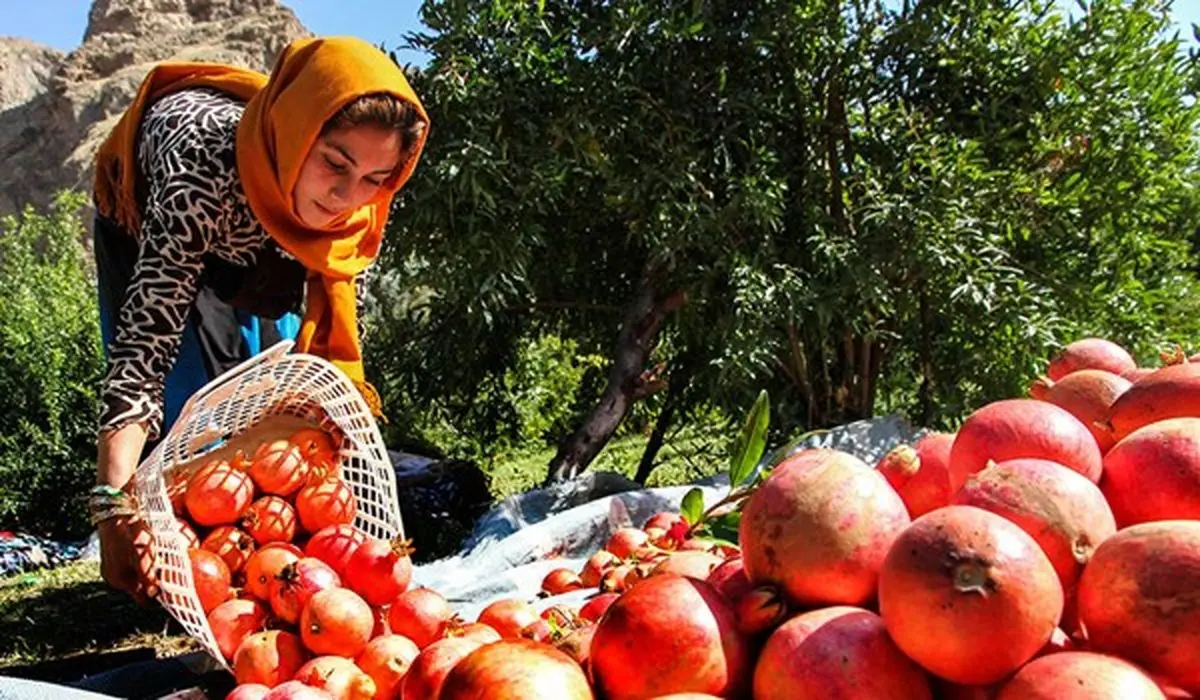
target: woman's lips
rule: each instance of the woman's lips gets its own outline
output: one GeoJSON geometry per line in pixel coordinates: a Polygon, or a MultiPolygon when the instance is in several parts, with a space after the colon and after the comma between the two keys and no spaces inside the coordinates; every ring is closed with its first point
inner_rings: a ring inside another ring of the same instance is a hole
{"type": "Polygon", "coordinates": [[[323,205],[318,201],[314,200],[314,204],[318,210],[327,215],[331,217],[337,216],[337,212],[334,211],[328,208],[323,205]]]}

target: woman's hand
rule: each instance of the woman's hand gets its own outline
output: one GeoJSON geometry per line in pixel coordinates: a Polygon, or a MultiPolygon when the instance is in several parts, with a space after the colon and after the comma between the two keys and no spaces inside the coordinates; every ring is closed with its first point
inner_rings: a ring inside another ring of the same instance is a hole
{"type": "Polygon", "coordinates": [[[138,516],[117,516],[103,521],[98,525],[101,559],[101,574],[106,583],[112,587],[130,594],[139,605],[145,605],[158,594],[158,584],[155,573],[152,538],[147,522],[138,516]]]}

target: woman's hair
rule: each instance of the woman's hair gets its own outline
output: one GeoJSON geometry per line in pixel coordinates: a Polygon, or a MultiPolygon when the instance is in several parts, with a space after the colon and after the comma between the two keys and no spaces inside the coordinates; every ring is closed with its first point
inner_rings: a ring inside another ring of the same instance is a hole
{"type": "Polygon", "coordinates": [[[330,131],[364,125],[370,125],[383,129],[398,131],[402,140],[401,151],[407,151],[418,139],[426,127],[417,110],[408,102],[387,93],[372,93],[359,97],[347,104],[325,123],[321,132],[323,136],[330,131]]]}

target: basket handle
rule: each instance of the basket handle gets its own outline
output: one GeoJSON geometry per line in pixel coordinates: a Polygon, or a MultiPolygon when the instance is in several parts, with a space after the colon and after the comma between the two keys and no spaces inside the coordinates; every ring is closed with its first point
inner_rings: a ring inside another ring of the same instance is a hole
{"type": "Polygon", "coordinates": [[[188,415],[194,410],[207,407],[222,400],[240,388],[250,394],[256,394],[273,386],[273,381],[268,376],[248,387],[238,387],[238,381],[246,374],[262,365],[274,364],[282,359],[290,351],[294,344],[292,340],[283,340],[252,357],[233,369],[207,384],[192,395],[181,409],[180,417],[188,415]]]}

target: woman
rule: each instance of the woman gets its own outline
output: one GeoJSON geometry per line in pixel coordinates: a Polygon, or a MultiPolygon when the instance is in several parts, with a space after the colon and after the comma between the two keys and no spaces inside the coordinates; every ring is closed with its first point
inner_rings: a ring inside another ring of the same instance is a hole
{"type": "Polygon", "coordinates": [[[89,502],[100,534],[103,579],[141,601],[157,594],[146,530],[123,492],[147,448],[166,431],[189,395],[217,375],[281,338],[295,338],[297,350],[323,356],[347,373],[378,415],[379,397],[364,378],[360,345],[359,312],[363,274],[378,253],[390,202],[414,170],[426,138],[428,118],[400,69],[379,49],[352,37],[297,40],[283,51],[269,78],[252,71],[214,64],[186,63],[163,64],[150,71],[135,99],[100,150],[96,164],[96,253],[108,370],[103,384],[96,487],[89,502]]]}

